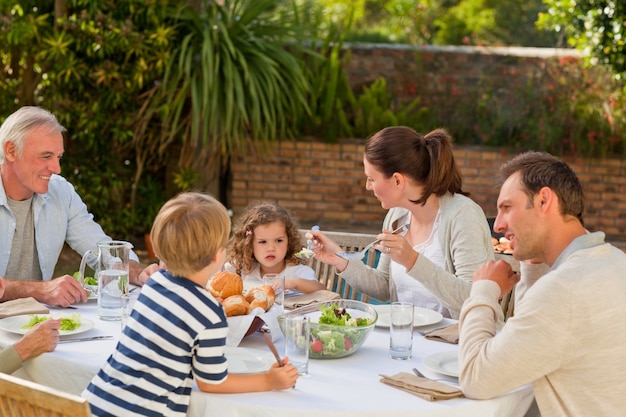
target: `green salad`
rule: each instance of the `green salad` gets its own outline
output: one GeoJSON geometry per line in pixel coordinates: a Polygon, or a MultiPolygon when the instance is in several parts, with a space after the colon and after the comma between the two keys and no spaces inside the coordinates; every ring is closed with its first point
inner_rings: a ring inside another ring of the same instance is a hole
{"type": "MultiPolygon", "coordinates": [[[[68,316],[61,317],[61,325],[59,330],[66,331],[71,331],[77,329],[81,323],[80,314],[75,313],[68,316]]],[[[29,329],[40,323],[45,321],[51,318],[50,316],[31,315],[29,321],[21,326],[20,328],[29,329]]]]}
{"type": "Polygon", "coordinates": [[[341,309],[338,308],[337,304],[329,305],[323,305],[319,308],[322,313],[318,323],[345,326],[365,326],[371,324],[373,320],[366,318],[352,318],[345,308],[341,309]]]}
{"type": "Polygon", "coordinates": [[[310,358],[331,358],[347,356],[353,348],[356,349],[367,335],[367,330],[361,327],[371,325],[374,320],[367,318],[352,318],[345,308],[339,309],[335,303],[331,305],[322,305],[320,308],[322,314],[319,319],[319,325],[311,328],[312,338],[310,349],[310,358]],[[341,329],[333,326],[343,326],[341,329]]]}
{"type": "MultiPolygon", "coordinates": [[[[84,283],[85,285],[96,286],[98,285],[97,280],[93,277],[84,277],[84,283]]],[[[81,279],[80,278],[80,271],[79,273],[78,271],[73,274],[73,278],[77,280],[81,279]]]]}
{"type": "Polygon", "coordinates": [[[314,256],[315,254],[316,253],[312,250],[307,248],[308,247],[303,247],[301,250],[295,253],[295,256],[299,258],[310,258],[314,256]]]}

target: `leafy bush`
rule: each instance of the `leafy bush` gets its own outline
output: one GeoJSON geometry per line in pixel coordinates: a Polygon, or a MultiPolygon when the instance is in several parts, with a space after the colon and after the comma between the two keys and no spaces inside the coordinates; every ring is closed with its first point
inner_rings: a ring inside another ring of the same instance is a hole
{"type": "Polygon", "coordinates": [[[429,116],[429,110],[425,107],[419,107],[420,99],[418,98],[412,101],[409,105],[404,108],[398,108],[394,105],[392,96],[387,88],[387,84],[384,78],[379,78],[368,87],[364,87],[364,91],[357,98],[354,109],[354,132],[356,137],[367,137],[379,130],[388,126],[401,125],[412,126],[419,130],[423,129],[424,122],[429,116]]]}
{"type": "Polygon", "coordinates": [[[353,136],[352,126],[348,118],[355,99],[344,70],[344,67],[350,59],[350,54],[343,49],[345,38],[352,24],[354,9],[350,7],[344,8],[342,14],[336,15],[334,19],[330,19],[324,14],[322,9],[311,3],[303,2],[300,24],[308,28],[310,38],[317,40],[313,51],[293,51],[299,58],[308,84],[310,88],[307,95],[308,112],[302,111],[292,115],[298,127],[297,136],[316,136],[331,142],[336,141],[340,137],[348,137],[353,136]]]}
{"type": "Polygon", "coordinates": [[[626,102],[624,87],[601,68],[585,68],[579,60],[564,58],[557,61],[545,61],[546,68],[533,71],[534,77],[507,77],[508,85],[498,85],[482,80],[476,94],[467,96],[458,103],[456,117],[444,122],[455,135],[457,142],[510,147],[522,150],[531,149],[544,150],[552,153],[587,156],[607,156],[622,155],[626,150],[626,116],[623,109],[626,102]]]}
{"type": "Polygon", "coordinates": [[[346,35],[346,40],[352,42],[407,43],[415,45],[431,44],[436,45],[513,45],[543,47],[556,46],[558,39],[554,32],[535,27],[538,14],[549,9],[542,0],[457,0],[453,1],[415,0],[319,0],[329,16],[341,15],[350,7],[355,17],[354,23],[346,35]]]}

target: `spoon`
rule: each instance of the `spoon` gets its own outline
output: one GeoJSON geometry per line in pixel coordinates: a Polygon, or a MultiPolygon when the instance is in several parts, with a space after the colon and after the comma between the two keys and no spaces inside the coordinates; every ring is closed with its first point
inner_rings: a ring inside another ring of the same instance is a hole
{"type": "MultiPolygon", "coordinates": [[[[309,240],[307,246],[302,248],[302,250],[301,250],[295,254],[296,258],[307,260],[313,257],[314,253],[311,249],[313,242],[312,240],[309,240]]],[[[319,225],[315,225],[311,227],[311,231],[316,231],[320,229],[319,225]]]]}

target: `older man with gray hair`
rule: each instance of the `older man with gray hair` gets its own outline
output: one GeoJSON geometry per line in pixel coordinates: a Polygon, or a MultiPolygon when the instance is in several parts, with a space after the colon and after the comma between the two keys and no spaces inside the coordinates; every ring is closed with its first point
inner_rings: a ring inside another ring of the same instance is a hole
{"type": "MultiPolygon", "coordinates": [[[[95,249],[98,242],[111,239],[94,220],[72,185],[61,176],[60,160],[64,152],[63,136],[64,128],[53,114],[42,108],[34,106],[25,106],[10,115],[0,127],[0,237],[0,276],[4,277],[5,291],[0,301],[28,297],[32,297],[46,304],[64,306],[87,301],[88,294],[77,281],[67,274],[52,280],[54,269],[65,242],[81,255],[87,251],[95,249]]],[[[133,252],[130,273],[130,282],[140,286],[158,266],[151,265],[145,269],[139,264],[137,256],[133,252]]]]}

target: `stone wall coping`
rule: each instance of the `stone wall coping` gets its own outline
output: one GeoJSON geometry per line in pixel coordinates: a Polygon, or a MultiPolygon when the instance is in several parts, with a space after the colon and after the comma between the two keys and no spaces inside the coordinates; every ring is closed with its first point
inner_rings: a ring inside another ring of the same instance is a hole
{"type": "Polygon", "coordinates": [[[465,46],[443,45],[442,46],[428,45],[393,44],[369,43],[344,43],[344,49],[371,49],[382,50],[386,49],[393,50],[404,50],[424,52],[433,52],[454,53],[475,54],[496,55],[543,58],[568,57],[570,56],[579,58],[585,56],[584,52],[573,49],[563,48],[518,47],[482,46],[465,46]]]}

